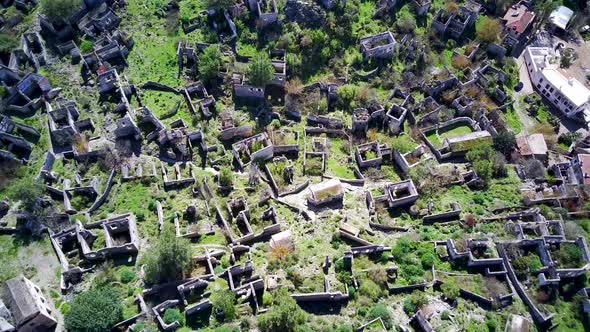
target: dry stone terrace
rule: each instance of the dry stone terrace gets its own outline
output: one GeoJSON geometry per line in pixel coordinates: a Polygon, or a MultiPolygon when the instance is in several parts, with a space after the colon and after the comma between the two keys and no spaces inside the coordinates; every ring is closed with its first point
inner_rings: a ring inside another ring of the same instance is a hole
{"type": "MultiPolygon", "coordinates": [[[[539,78],[521,57],[528,47],[543,48],[548,55],[543,61],[565,78],[582,65],[588,38],[579,28],[588,23],[588,3],[568,3],[577,14],[564,32],[547,24],[552,3],[466,1],[312,0],[70,0],[0,0],[0,295],[0,331],[262,331],[584,331],[590,329],[590,302],[587,276],[590,269],[589,139],[583,116],[564,118],[560,103],[526,82],[539,78]]],[[[576,105],[578,113],[590,112],[590,101],[576,105]]],[[[575,80],[568,83],[587,90],[589,83],[575,80]]]]}

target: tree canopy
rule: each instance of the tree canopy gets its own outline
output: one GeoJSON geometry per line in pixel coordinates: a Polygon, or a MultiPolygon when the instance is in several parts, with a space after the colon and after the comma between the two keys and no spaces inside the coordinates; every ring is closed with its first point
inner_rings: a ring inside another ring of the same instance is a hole
{"type": "Polygon", "coordinates": [[[234,0],[206,0],[206,4],[207,8],[212,9],[218,10],[222,9],[226,9],[231,6],[235,4],[237,2],[234,0]]]}
{"type": "Polygon", "coordinates": [[[260,52],[251,58],[248,70],[249,78],[250,83],[258,87],[262,87],[266,85],[273,77],[274,71],[271,61],[268,55],[264,52],[260,52]]]}
{"type": "Polygon", "coordinates": [[[213,291],[210,298],[214,309],[220,321],[230,321],[236,318],[236,309],[234,304],[235,300],[235,295],[232,290],[227,289],[223,289],[225,290],[213,291]]]}
{"type": "Polygon", "coordinates": [[[514,133],[510,131],[504,130],[505,131],[500,131],[496,137],[494,137],[493,143],[495,149],[507,156],[511,153],[516,145],[516,139],[514,133]]]}
{"type": "Polygon", "coordinates": [[[222,68],[223,60],[223,55],[217,45],[210,45],[204,50],[202,55],[199,58],[199,72],[203,81],[210,81],[216,77],[222,68]]]}
{"type": "Polygon", "coordinates": [[[292,332],[297,331],[298,326],[303,324],[306,319],[306,314],[289,294],[286,288],[282,288],[272,293],[272,305],[266,313],[258,317],[258,325],[261,331],[268,332],[273,331],[292,332]]]}
{"type": "Polygon", "coordinates": [[[191,250],[189,240],[176,237],[174,229],[170,226],[165,226],[158,241],[151,251],[149,251],[145,258],[145,281],[149,284],[154,284],[173,281],[180,277],[189,271],[192,265],[191,260],[191,250]]]}
{"type": "Polygon", "coordinates": [[[11,35],[3,33],[0,33],[0,53],[9,53],[13,50],[17,48],[19,44],[17,38],[11,35]]]}
{"type": "Polygon", "coordinates": [[[118,293],[115,289],[107,287],[98,287],[79,294],[75,297],[70,309],[65,315],[65,326],[67,331],[74,332],[92,331],[95,332],[110,332],[112,326],[123,318],[123,308],[118,293]]]}
{"type": "Polygon", "coordinates": [[[58,23],[63,21],[73,15],[79,8],[80,10],[81,0],[41,0],[41,8],[42,12],[50,21],[54,23],[58,23]]]}
{"type": "Polygon", "coordinates": [[[41,203],[41,198],[44,196],[46,188],[42,181],[33,177],[25,176],[12,183],[11,189],[9,196],[12,200],[21,202],[21,209],[36,216],[46,216],[45,210],[41,203]]]}
{"type": "Polygon", "coordinates": [[[499,41],[501,31],[502,29],[498,21],[494,19],[490,18],[486,16],[481,19],[481,20],[477,22],[476,27],[476,33],[479,39],[484,42],[491,43],[499,41]]]}
{"type": "Polygon", "coordinates": [[[501,154],[497,152],[489,144],[480,144],[469,151],[466,155],[466,159],[471,162],[475,171],[484,182],[488,181],[494,176],[498,176],[505,175],[505,159],[501,154]]]}

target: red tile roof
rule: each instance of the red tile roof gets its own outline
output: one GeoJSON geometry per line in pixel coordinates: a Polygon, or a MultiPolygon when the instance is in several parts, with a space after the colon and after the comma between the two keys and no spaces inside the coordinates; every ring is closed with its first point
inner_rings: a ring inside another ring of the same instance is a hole
{"type": "Polygon", "coordinates": [[[525,31],[529,25],[534,20],[535,16],[534,12],[529,11],[525,5],[521,4],[517,4],[509,8],[505,15],[503,19],[504,20],[506,29],[514,30],[519,33],[521,33],[525,31]]]}

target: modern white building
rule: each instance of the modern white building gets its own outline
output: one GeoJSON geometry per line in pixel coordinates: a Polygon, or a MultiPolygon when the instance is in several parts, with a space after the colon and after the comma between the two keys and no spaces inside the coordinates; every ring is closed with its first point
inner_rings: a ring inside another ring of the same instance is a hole
{"type": "Polygon", "coordinates": [[[564,6],[560,6],[554,10],[550,15],[549,19],[550,19],[551,24],[560,29],[565,30],[566,30],[569,23],[574,13],[572,10],[564,6]]]}
{"type": "Polygon", "coordinates": [[[589,124],[590,124],[590,91],[585,85],[569,75],[568,73],[559,67],[559,59],[551,48],[543,47],[527,47],[524,54],[525,60],[532,83],[538,93],[548,100],[567,117],[589,124]]]}

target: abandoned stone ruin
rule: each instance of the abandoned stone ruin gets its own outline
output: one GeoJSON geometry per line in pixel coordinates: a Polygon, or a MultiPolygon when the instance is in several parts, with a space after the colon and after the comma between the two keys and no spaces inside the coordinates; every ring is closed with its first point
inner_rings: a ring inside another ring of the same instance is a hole
{"type": "Polygon", "coordinates": [[[56,331],[136,332],[171,331],[333,332],[416,331],[590,331],[589,269],[590,212],[590,72],[590,2],[369,0],[0,0],[0,332],[56,331]]]}

